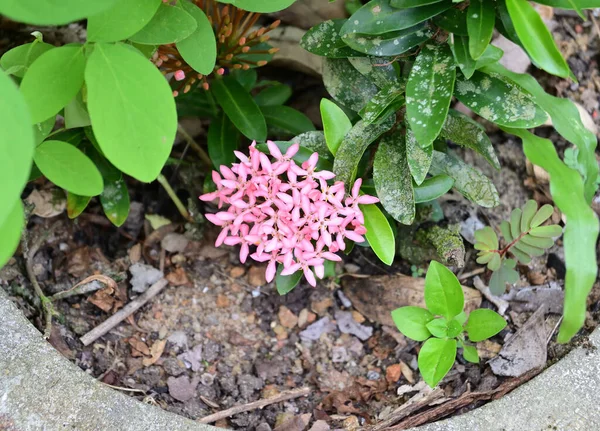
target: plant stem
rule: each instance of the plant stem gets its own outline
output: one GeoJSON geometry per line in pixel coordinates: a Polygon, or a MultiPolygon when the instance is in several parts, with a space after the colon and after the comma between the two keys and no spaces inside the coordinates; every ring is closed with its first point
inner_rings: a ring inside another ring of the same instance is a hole
{"type": "Polygon", "coordinates": [[[212,162],[209,156],[206,152],[187,132],[179,123],[178,126],[178,131],[184,138],[187,142],[198,154],[203,163],[210,167],[212,166],[212,162]]]}
{"type": "Polygon", "coordinates": [[[187,209],[181,201],[165,177],[161,174],[158,175],[157,180],[163,187],[177,208],[180,213],[187,221],[194,222],[194,220],[187,209]]]}

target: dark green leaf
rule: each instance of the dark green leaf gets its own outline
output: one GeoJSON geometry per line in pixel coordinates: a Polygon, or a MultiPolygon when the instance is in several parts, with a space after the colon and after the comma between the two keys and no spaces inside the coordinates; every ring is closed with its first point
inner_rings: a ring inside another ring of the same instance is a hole
{"type": "Polygon", "coordinates": [[[217,50],[215,37],[213,28],[203,10],[194,3],[186,0],[178,1],[178,5],[194,19],[196,23],[196,30],[186,38],[177,42],[176,46],[183,59],[195,70],[200,73],[207,75],[213,72],[216,62],[217,50]]]}
{"type": "Polygon", "coordinates": [[[395,114],[404,104],[404,96],[405,84],[393,83],[379,91],[363,109],[359,113],[362,117],[365,124],[379,123],[391,115],[395,114]]]}
{"type": "Polygon", "coordinates": [[[87,37],[88,41],[97,42],[114,42],[126,39],[135,34],[148,24],[157,11],[162,2],[161,0],[135,0],[121,1],[119,0],[110,8],[101,13],[91,16],[87,22],[87,37]]]}
{"type": "Polygon", "coordinates": [[[464,76],[468,79],[472,76],[476,68],[475,66],[476,62],[471,56],[469,50],[469,40],[467,36],[459,36],[455,35],[453,39],[454,40],[453,49],[453,53],[457,64],[461,70],[464,76]]]}
{"type": "Polygon", "coordinates": [[[476,342],[482,341],[491,337],[497,334],[506,327],[507,323],[498,313],[488,309],[483,308],[472,311],[470,314],[465,328],[471,341],[476,342]]]}
{"type": "Polygon", "coordinates": [[[104,190],[100,196],[100,201],[106,216],[115,226],[120,227],[126,220],[129,214],[130,206],[130,199],[127,186],[122,176],[117,181],[107,181],[105,177],[105,185],[104,190]]]}
{"type": "Polygon", "coordinates": [[[346,21],[346,19],[327,20],[314,26],[305,33],[301,40],[300,45],[307,51],[320,56],[332,58],[346,58],[355,56],[359,54],[345,43],[340,34],[340,30],[346,21]]]}
{"type": "Polygon", "coordinates": [[[409,338],[416,341],[424,341],[429,338],[431,334],[426,325],[435,318],[428,310],[423,308],[414,306],[408,306],[396,309],[392,311],[391,315],[394,322],[399,331],[404,335],[409,338]]]}
{"type": "Polygon", "coordinates": [[[353,67],[347,59],[332,59],[326,58],[323,62],[323,80],[325,87],[334,100],[356,112],[360,111],[375,95],[378,91],[376,86],[353,67]]]}
{"type": "Polygon", "coordinates": [[[381,261],[387,265],[392,265],[395,255],[396,246],[395,245],[395,237],[388,220],[375,203],[359,206],[364,215],[366,232],[365,236],[369,244],[373,251],[381,261]]]}
{"type": "Polygon", "coordinates": [[[407,129],[406,134],[407,158],[409,169],[417,185],[421,184],[425,179],[430,167],[433,155],[433,145],[423,148],[418,143],[411,129],[407,129]]]}
{"type": "Polygon", "coordinates": [[[435,25],[455,35],[460,36],[467,36],[468,32],[466,18],[466,10],[460,10],[456,8],[452,8],[441,14],[434,17],[433,21],[435,25]]]}
{"type": "Polygon", "coordinates": [[[394,56],[402,54],[428,40],[433,36],[433,32],[423,24],[418,25],[407,29],[389,32],[379,35],[368,35],[356,33],[349,33],[342,36],[343,41],[350,47],[359,53],[377,56],[394,56]]]}
{"type": "Polygon", "coordinates": [[[426,275],[425,286],[425,301],[428,309],[435,315],[443,316],[450,320],[462,312],[464,304],[464,296],[461,285],[455,275],[447,268],[443,265],[435,261],[431,261],[429,268],[426,275]]]}
{"type": "Polygon", "coordinates": [[[302,277],[303,273],[302,271],[298,271],[293,274],[285,276],[281,275],[281,273],[283,270],[283,265],[279,265],[277,269],[276,277],[275,282],[277,291],[280,295],[284,295],[288,293],[294,289],[298,284],[302,277]]]}
{"type": "Polygon", "coordinates": [[[390,5],[393,7],[401,9],[411,8],[416,7],[420,7],[431,4],[440,2],[443,0],[391,0],[390,5]]]}
{"type": "Polygon", "coordinates": [[[469,50],[472,58],[476,60],[481,56],[489,44],[491,40],[493,33],[495,21],[495,2],[484,0],[471,0],[467,12],[467,26],[469,38],[469,50]]]}
{"type": "Polygon", "coordinates": [[[381,89],[393,84],[400,84],[397,74],[397,70],[394,66],[394,59],[386,57],[353,57],[348,59],[352,66],[364,76],[371,80],[375,85],[381,89]]]}
{"type": "MultiPolygon", "coordinates": [[[[139,31],[127,39],[139,44],[150,45],[158,45],[174,43],[184,40],[193,34],[196,30],[198,25],[195,18],[183,9],[163,3],[149,22],[139,31]]],[[[211,35],[210,40],[214,40],[214,36],[211,35]]],[[[210,34],[205,31],[205,35],[210,34]]]]}
{"type": "Polygon", "coordinates": [[[0,269],[9,261],[19,244],[21,237],[21,233],[24,226],[24,212],[22,203],[20,199],[11,201],[3,201],[4,207],[6,207],[5,216],[0,223],[0,238],[3,238],[0,242],[0,269]]]}
{"type": "Polygon", "coordinates": [[[347,133],[352,129],[352,124],[343,110],[334,103],[327,99],[321,99],[320,109],[325,137],[327,146],[330,152],[335,156],[339,147],[347,133]]]}
{"type": "Polygon", "coordinates": [[[440,197],[449,191],[454,186],[454,179],[444,174],[441,174],[425,180],[421,185],[414,187],[414,197],[415,203],[429,202],[440,197]]]}
{"type": "Polygon", "coordinates": [[[67,191],[67,214],[70,219],[75,219],[85,210],[92,198],[93,197],[87,196],[81,196],[67,191]]]}
{"type": "Polygon", "coordinates": [[[424,343],[419,352],[418,359],[418,366],[424,380],[430,387],[435,387],[444,376],[449,372],[453,365],[456,357],[457,344],[455,339],[446,339],[430,338],[424,343]]]}
{"type": "Polygon", "coordinates": [[[295,135],[315,130],[314,126],[310,119],[304,114],[288,106],[264,106],[260,108],[268,125],[274,126],[295,135]]]}
{"type": "Polygon", "coordinates": [[[52,45],[35,40],[34,42],[18,46],[4,53],[0,59],[0,67],[6,71],[12,68],[17,68],[12,74],[21,79],[27,71],[30,65],[40,56],[54,47],[52,45]]]}
{"type": "Polygon", "coordinates": [[[5,0],[0,3],[0,14],[4,15],[12,20],[37,25],[61,25],[95,15],[109,8],[117,2],[117,0],[97,0],[93,1],[71,0],[62,0],[58,2],[51,0],[5,0]]]}
{"type": "Polygon", "coordinates": [[[217,119],[212,121],[209,127],[207,139],[208,154],[215,168],[219,169],[221,165],[230,166],[235,160],[234,150],[237,150],[239,139],[239,133],[225,114],[221,113],[217,119]]]}
{"type": "Polygon", "coordinates": [[[279,84],[275,84],[264,89],[254,97],[255,102],[260,106],[278,106],[282,105],[288,101],[292,94],[292,89],[287,85],[279,84]]]}
{"type": "Polygon", "coordinates": [[[250,92],[256,84],[258,78],[257,71],[254,69],[242,70],[244,69],[238,69],[230,71],[230,76],[234,77],[242,86],[247,92],[250,92]]]}

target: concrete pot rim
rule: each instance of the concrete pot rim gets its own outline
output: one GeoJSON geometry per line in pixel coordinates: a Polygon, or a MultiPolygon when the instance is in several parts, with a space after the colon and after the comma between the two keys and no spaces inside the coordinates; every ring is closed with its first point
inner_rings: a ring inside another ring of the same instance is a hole
{"type": "MultiPolygon", "coordinates": [[[[53,430],[76,429],[80,431],[112,430],[141,431],[165,430],[192,431],[215,431],[219,428],[201,424],[136,400],[103,385],[66,359],[43,339],[40,334],[0,288],[0,425],[5,425],[7,430],[53,430]]],[[[463,415],[420,427],[419,431],[509,430],[546,429],[550,426],[559,427],[553,429],[600,429],[600,390],[600,350],[592,351],[579,347],[535,378],[502,398],[463,415]]],[[[590,344],[600,347],[600,328],[590,336],[590,344]]]]}

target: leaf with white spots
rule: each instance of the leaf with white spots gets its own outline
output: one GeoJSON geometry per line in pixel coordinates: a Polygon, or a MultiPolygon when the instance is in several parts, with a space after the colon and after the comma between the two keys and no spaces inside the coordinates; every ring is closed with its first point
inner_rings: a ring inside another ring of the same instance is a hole
{"type": "Polygon", "coordinates": [[[454,94],[462,103],[485,119],[502,126],[518,128],[530,128],[542,125],[547,120],[547,115],[535,102],[530,94],[517,84],[507,79],[501,79],[495,76],[476,71],[469,81],[462,76],[457,78],[454,94]]]}
{"type": "Polygon", "coordinates": [[[340,30],[346,21],[345,19],[338,19],[325,21],[309,29],[302,38],[300,44],[307,51],[316,55],[331,58],[346,58],[360,55],[345,43],[340,34],[340,30]]]}
{"type": "Polygon", "coordinates": [[[468,35],[467,25],[466,18],[466,10],[460,10],[456,8],[452,8],[441,14],[434,17],[432,21],[437,26],[446,31],[455,35],[466,36],[468,35]]]}
{"type": "Polygon", "coordinates": [[[405,84],[392,84],[379,91],[363,109],[359,112],[365,124],[379,123],[395,113],[404,103],[404,98],[405,84]]]}
{"type": "Polygon", "coordinates": [[[390,32],[379,35],[369,35],[357,33],[349,33],[342,36],[343,41],[354,50],[364,54],[379,56],[393,56],[402,54],[419,45],[433,36],[433,32],[424,24],[418,24],[418,25],[402,30],[390,32]]]}
{"type": "Polygon", "coordinates": [[[408,79],[406,91],[406,118],[419,144],[424,148],[431,145],[440,132],[447,114],[452,97],[456,74],[455,63],[450,48],[446,43],[441,45],[425,45],[416,59],[408,79]]]}
{"type": "Polygon", "coordinates": [[[467,12],[467,25],[469,40],[469,48],[472,59],[477,59],[481,56],[490,42],[493,34],[495,21],[495,2],[488,0],[471,0],[467,12]]]}
{"type": "Polygon", "coordinates": [[[375,35],[406,29],[425,21],[449,9],[453,4],[451,0],[445,0],[441,2],[417,8],[403,9],[396,9],[390,6],[389,0],[371,0],[352,15],[344,25],[341,30],[342,35],[353,33],[357,33],[375,35]]]}
{"type": "Polygon", "coordinates": [[[352,66],[364,76],[371,80],[377,87],[382,88],[399,81],[396,70],[393,65],[393,58],[377,57],[353,57],[348,59],[352,66]]]}
{"type": "Polygon", "coordinates": [[[485,131],[484,127],[469,117],[455,110],[450,110],[448,116],[440,134],[443,137],[461,146],[472,149],[480,154],[496,169],[500,169],[500,165],[491,142],[485,131]]]}
{"type": "Polygon", "coordinates": [[[443,0],[391,0],[390,5],[395,8],[401,9],[417,7],[421,7],[427,5],[440,2],[443,0]]]}
{"type": "Polygon", "coordinates": [[[415,213],[415,201],[414,201],[412,180],[408,166],[406,154],[406,146],[403,135],[399,133],[393,133],[382,138],[375,156],[373,168],[373,177],[378,197],[385,210],[396,220],[409,226],[414,221],[415,213]]]}
{"type": "Polygon", "coordinates": [[[356,112],[360,111],[371,99],[378,91],[377,87],[373,83],[354,68],[347,59],[335,59],[325,58],[323,62],[323,80],[325,87],[330,95],[338,102],[356,112]]]}
{"type": "Polygon", "coordinates": [[[406,134],[406,140],[407,160],[409,169],[414,180],[417,185],[421,185],[425,179],[429,170],[431,164],[433,152],[433,145],[422,148],[417,141],[412,130],[407,129],[406,134]]]}
{"type": "Polygon", "coordinates": [[[480,171],[452,155],[440,152],[434,150],[430,173],[433,175],[445,174],[454,179],[454,188],[471,201],[483,207],[490,208],[497,206],[499,203],[499,195],[493,183],[480,171]]]}

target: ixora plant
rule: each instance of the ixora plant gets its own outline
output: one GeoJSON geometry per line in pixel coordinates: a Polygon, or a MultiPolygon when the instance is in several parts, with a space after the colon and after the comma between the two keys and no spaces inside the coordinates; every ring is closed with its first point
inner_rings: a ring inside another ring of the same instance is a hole
{"type": "Polygon", "coordinates": [[[443,265],[432,260],[426,275],[424,296],[427,309],[414,306],[401,307],[392,312],[392,317],[397,327],[405,336],[416,341],[425,341],[418,354],[418,366],[424,381],[433,388],[451,370],[456,358],[457,348],[461,348],[464,359],[470,362],[479,363],[477,348],[467,342],[464,332],[466,331],[469,341],[475,343],[492,337],[506,327],[506,321],[497,313],[488,309],[477,309],[467,315],[463,310],[464,304],[464,297],[461,285],[455,275],[443,265]]]}
{"type": "MultiPolygon", "coordinates": [[[[308,31],[301,43],[306,50],[324,57],[323,81],[331,96],[343,109],[326,109],[324,120],[325,133],[334,128],[341,136],[334,149],[333,171],[337,179],[349,185],[360,176],[364,185],[372,184],[386,215],[403,224],[413,224],[421,186],[430,182],[456,190],[475,203],[485,207],[494,207],[499,203],[497,190],[487,177],[452,153],[447,141],[477,152],[498,170],[500,165],[494,149],[482,126],[468,116],[450,108],[454,97],[480,117],[497,125],[506,132],[522,139],[526,158],[549,173],[551,191],[555,204],[567,218],[563,239],[566,263],[564,316],[558,339],[567,342],[583,325],[588,295],[597,275],[595,246],[599,230],[598,218],[589,206],[597,190],[598,164],[595,157],[596,137],[583,126],[577,109],[572,102],[549,95],[531,75],[510,72],[498,63],[504,51],[490,44],[494,29],[524,48],[537,67],[557,76],[574,79],[573,75],[533,5],[526,0],[469,1],[435,0],[371,0],[358,9],[347,19],[325,21],[308,31]],[[576,158],[571,155],[568,165],[559,158],[551,141],[536,136],[527,130],[542,125],[549,118],[558,133],[577,147],[576,158]]],[[[578,11],[599,5],[596,0],[540,0],[539,3],[578,11]]],[[[510,248],[515,256],[527,247],[527,241],[536,234],[521,238],[510,248]]],[[[511,260],[505,260],[503,278],[510,281],[511,260]]],[[[497,265],[498,257],[490,256],[491,270],[497,265]]],[[[487,252],[494,248],[495,240],[489,239],[487,252]]]]}

